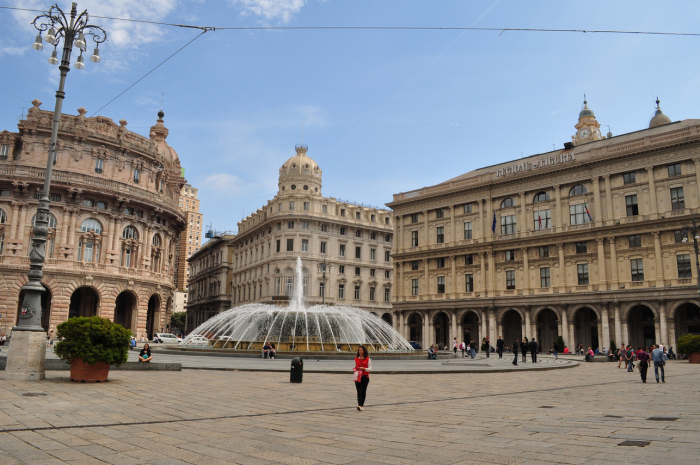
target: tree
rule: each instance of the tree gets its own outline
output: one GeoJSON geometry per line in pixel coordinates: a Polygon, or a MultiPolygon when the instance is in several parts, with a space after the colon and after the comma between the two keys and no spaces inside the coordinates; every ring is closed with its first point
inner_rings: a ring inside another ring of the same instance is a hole
{"type": "Polygon", "coordinates": [[[186,318],[186,312],[175,312],[171,314],[171,329],[178,328],[184,332],[185,328],[186,318]]]}
{"type": "Polygon", "coordinates": [[[558,352],[563,352],[565,344],[563,339],[562,336],[558,336],[555,344],[556,344],[558,352]]]}

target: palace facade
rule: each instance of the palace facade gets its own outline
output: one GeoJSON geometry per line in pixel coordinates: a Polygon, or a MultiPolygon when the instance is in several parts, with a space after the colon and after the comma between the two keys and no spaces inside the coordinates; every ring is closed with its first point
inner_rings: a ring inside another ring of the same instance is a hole
{"type": "Polygon", "coordinates": [[[700,334],[700,304],[693,246],[687,227],[700,208],[700,120],[671,121],[657,106],[657,111],[648,128],[618,136],[602,136],[593,111],[584,103],[572,141],[558,150],[472,171],[437,185],[395,195],[389,206],[394,209],[396,243],[395,247],[394,326],[409,340],[450,346],[453,337],[463,340],[503,337],[510,344],[515,338],[534,337],[546,351],[560,334],[570,349],[580,343],[587,347],[609,348],[611,341],[639,346],[662,342],[675,348],[677,337],[688,332],[700,334]]]}
{"type": "MultiPolygon", "coordinates": [[[[177,154],[165,141],[168,134],[161,111],[147,138],[128,131],[126,120],[121,120],[118,125],[106,117],[86,117],[86,109],[80,108],[77,116],[62,114],[57,141],[57,157],[51,178],[49,235],[44,269],[42,305],[42,324],[45,330],[54,332],[56,326],[70,317],[99,315],[119,323],[131,330],[139,340],[168,327],[174,289],[173,274],[174,242],[184,227],[184,216],[178,207],[179,191],[185,183],[177,154]]],[[[26,119],[19,122],[17,132],[0,132],[0,307],[3,334],[16,324],[19,307],[23,300],[21,287],[26,283],[33,223],[44,183],[53,113],[40,109],[41,102],[35,99],[26,119]]]]}

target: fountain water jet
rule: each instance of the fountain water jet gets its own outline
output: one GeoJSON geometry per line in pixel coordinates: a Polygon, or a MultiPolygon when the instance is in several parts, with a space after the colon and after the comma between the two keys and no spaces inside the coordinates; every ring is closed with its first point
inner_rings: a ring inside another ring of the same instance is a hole
{"type": "Polygon", "coordinates": [[[349,306],[315,305],[308,308],[303,303],[303,276],[301,259],[297,257],[294,290],[288,307],[256,303],[235,307],[212,317],[194,330],[181,342],[180,347],[203,347],[230,348],[238,350],[260,350],[265,343],[274,343],[278,351],[300,351],[300,347],[307,352],[354,352],[359,344],[365,344],[372,352],[410,352],[414,349],[402,336],[383,320],[368,312],[359,308],[349,306]]]}

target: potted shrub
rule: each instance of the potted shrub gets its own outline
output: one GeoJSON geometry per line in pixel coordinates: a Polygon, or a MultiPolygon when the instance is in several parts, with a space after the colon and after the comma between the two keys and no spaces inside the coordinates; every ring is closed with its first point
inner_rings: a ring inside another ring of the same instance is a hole
{"type": "Polygon", "coordinates": [[[71,381],[102,382],[107,381],[110,365],[118,366],[127,361],[131,331],[107,319],[95,316],[93,317],[74,317],[57,326],[57,336],[60,341],[55,346],[55,352],[58,357],[68,361],[71,365],[71,381]]]}
{"type": "Polygon", "coordinates": [[[676,352],[679,354],[687,354],[690,363],[700,363],[700,335],[685,334],[678,339],[677,350],[676,352]]]}

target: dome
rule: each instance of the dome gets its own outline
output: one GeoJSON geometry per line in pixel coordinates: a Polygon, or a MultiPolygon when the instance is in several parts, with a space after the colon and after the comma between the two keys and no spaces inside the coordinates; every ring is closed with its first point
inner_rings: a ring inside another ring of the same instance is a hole
{"type": "Polygon", "coordinates": [[[296,155],[287,160],[281,167],[279,171],[279,190],[278,194],[298,192],[317,195],[321,195],[322,171],[316,162],[307,155],[308,146],[300,144],[295,147],[296,151],[296,155]]]}
{"type": "Polygon", "coordinates": [[[592,110],[588,108],[586,99],[585,101],[584,99],[584,107],[581,111],[579,115],[579,119],[586,116],[590,116],[594,117],[595,116],[592,110]]]}
{"type": "Polygon", "coordinates": [[[660,108],[660,101],[657,97],[656,104],[657,108],[654,117],[650,121],[649,128],[652,128],[660,126],[671,123],[671,121],[669,117],[663,114],[660,108]]]}
{"type": "Polygon", "coordinates": [[[169,134],[169,130],[164,125],[164,113],[161,109],[158,113],[158,117],[156,125],[152,126],[149,133],[150,138],[156,145],[158,153],[163,158],[163,162],[167,167],[180,166],[179,158],[175,150],[167,144],[165,140],[169,134]]]}

